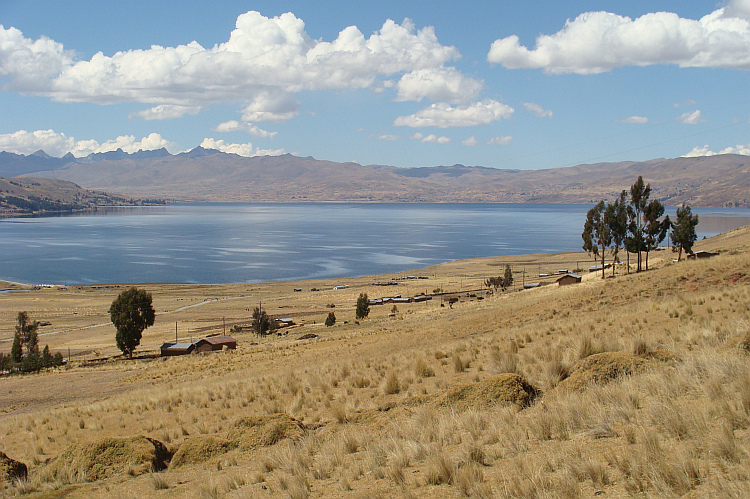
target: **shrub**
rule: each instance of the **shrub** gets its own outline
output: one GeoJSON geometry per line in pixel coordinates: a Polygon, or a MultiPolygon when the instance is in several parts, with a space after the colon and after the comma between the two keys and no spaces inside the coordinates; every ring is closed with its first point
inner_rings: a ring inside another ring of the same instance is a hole
{"type": "Polygon", "coordinates": [[[329,327],[334,325],[336,322],[336,318],[335,314],[332,310],[328,315],[325,321],[325,325],[329,327]]]}

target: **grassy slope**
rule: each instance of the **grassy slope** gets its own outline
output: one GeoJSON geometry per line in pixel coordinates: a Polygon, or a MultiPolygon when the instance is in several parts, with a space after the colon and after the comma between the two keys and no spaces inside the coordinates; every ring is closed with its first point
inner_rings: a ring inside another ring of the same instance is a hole
{"type": "MultiPolygon", "coordinates": [[[[276,311],[309,311],[325,317],[327,301],[336,301],[337,325],[327,329],[311,321],[319,315],[309,315],[299,332],[318,331],[322,338],[308,342],[295,341],[296,334],[250,346],[251,336],[243,335],[237,352],[82,368],[27,378],[27,385],[53,383],[61,376],[78,376],[78,384],[110,372],[124,390],[97,401],[77,399],[64,406],[3,416],[0,450],[32,466],[31,480],[7,492],[38,490],[78,497],[101,496],[228,497],[363,497],[405,495],[420,497],[577,497],[603,490],[608,498],[642,493],[648,496],[742,497],[750,484],[750,366],[747,353],[737,347],[750,328],[750,227],[701,242],[697,249],[721,249],[722,255],[710,260],[675,263],[652,257],[653,271],[602,280],[592,274],[580,285],[561,288],[554,286],[459,303],[453,307],[401,305],[395,319],[384,308],[373,309],[372,317],[355,326],[351,320],[354,299],[366,282],[354,282],[347,295],[288,292],[292,285],[268,285],[265,298],[276,292],[284,303],[267,302],[276,311]],[[42,464],[72,443],[92,441],[108,436],[148,435],[176,448],[190,438],[225,438],[239,417],[284,412],[309,425],[305,437],[251,450],[236,450],[157,474],[122,474],[96,483],[67,485],[42,464]],[[543,392],[530,408],[476,406],[458,409],[413,401],[415,397],[438,396],[455,382],[476,382],[505,371],[517,371],[543,392]],[[572,392],[555,387],[582,356],[601,351],[630,351],[668,351],[636,375],[572,392]]],[[[494,269],[501,275],[502,260],[485,259],[433,268],[430,285],[459,286],[494,269]]],[[[191,318],[196,323],[216,323],[217,314],[247,315],[247,299],[231,300],[238,295],[259,296],[264,287],[216,288],[217,308],[191,318]]],[[[178,293],[160,287],[159,308],[205,299],[203,287],[183,287],[178,293]]],[[[43,311],[43,296],[20,292],[14,307],[25,301],[43,311]]],[[[97,321],[101,305],[87,304],[90,320],[97,321]]],[[[563,265],[567,258],[544,256],[550,266],[563,265]]],[[[158,334],[169,337],[166,323],[158,334]]]]}

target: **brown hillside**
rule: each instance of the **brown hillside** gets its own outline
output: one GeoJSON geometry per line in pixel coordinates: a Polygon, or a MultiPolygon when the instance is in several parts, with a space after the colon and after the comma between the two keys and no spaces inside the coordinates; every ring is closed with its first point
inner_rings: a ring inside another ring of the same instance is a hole
{"type": "Polygon", "coordinates": [[[85,187],[143,197],[165,197],[183,200],[262,202],[321,201],[432,202],[523,202],[586,203],[614,199],[622,189],[628,189],[639,175],[653,186],[653,196],[673,205],[750,207],[750,159],[746,156],[728,155],[694,158],[661,159],[642,162],[603,163],[542,170],[510,170],[461,166],[422,168],[369,167],[353,163],[339,163],[289,155],[246,158],[230,154],[218,153],[200,157],[173,156],[145,159],[129,159],[70,165],[63,169],[36,174],[73,181],[85,187]]]}

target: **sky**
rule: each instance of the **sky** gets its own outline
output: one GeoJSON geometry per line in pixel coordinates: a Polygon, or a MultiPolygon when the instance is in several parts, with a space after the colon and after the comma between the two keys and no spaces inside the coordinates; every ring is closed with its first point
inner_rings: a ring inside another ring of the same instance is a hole
{"type": "Polygon", "coordinates": [[[0,150],[28,155],[40,149],[58,158],[69,152],[77,157],[121,148],[128,153],[165,147],[174,154],[200,146],[247,156],[288,153],[325,160],[411,167],[461,164],[514,169],[556,168],[579,164],[729,153],[750,154],[750,0],[512,1],[283,1],[162,1],[0,0],[0,150]]]}

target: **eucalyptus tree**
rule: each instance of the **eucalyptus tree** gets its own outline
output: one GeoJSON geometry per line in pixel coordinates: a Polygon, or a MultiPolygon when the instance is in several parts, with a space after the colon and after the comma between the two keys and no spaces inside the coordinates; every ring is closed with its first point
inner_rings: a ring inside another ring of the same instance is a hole
{"type": "Polygon", "coordinates": [[[696,229],[699,220],[698,215],[693,215],[690,206],[682,204],[682,207],[677,209],[677,218],[676,222],[672,223],[672,228],[671,237],[674,248],[679,249],[678,258],[680,262],[683,249],[687,253],[692,252],[693,245],[697,239],[696,229]]]}
{"type": "Polygon", "coordinates": [[[664,214],[665,209],[661,202],[657,200],[653,200],[646,205],[643,215],[645,227],[644,230],[644,249],[646,254],[645,265],[645,269],[648,270],[648,260],[650,251],[655,250],[664,239],[671,224],[670,220],[668,216],[662,218],[664,214]]]}
{"type": "Polygon", "coordinates": [[[630,193],[630,204],[628,212],[629,216],[629,235],[626,241],[626,250],[637,254],[637,270],[639,273],[642,269],[642,258],[641,253],[645,247],[644,234],[645,230],[644,213],[648,204],[651,191],[651,185],[644,183],[642,176],[639,176],[636,182],[631,186],[630,193]]]}
{"type": "Polygon", "coordinates": [[[618,254],[620,248],[624,246],[628,231],[628,208],[627,193],[624,189],[614,203],[607,205],[605,216],[606,221],[610,229],[612,240],[612,246],[613,270],[612,274],[615,275],[615,263],[619,261],[618,254]]]}
{"type": "Polygon", "coordinates": [[[155,318],[155,312],[152,305],[152,294],[140,289],[132,287],[120,293],[112,303],[109,310],[111,320],[116,329],[116,345],[126,355],[131,358],[134,350],[140,343],[143,331],[154,324],[155,318]]]}
{"type": "Polygon", "coordinates": [[[605,216],[607,209],[606,203],[602,200],[596,205],[588,211],[583,233],[582,232],[583,245],[583,249],[596,258],[601,256],[602,279],[605,279],[605,252],[607,247],[611,244],[612,238],[611,229],[605,216]]]}

